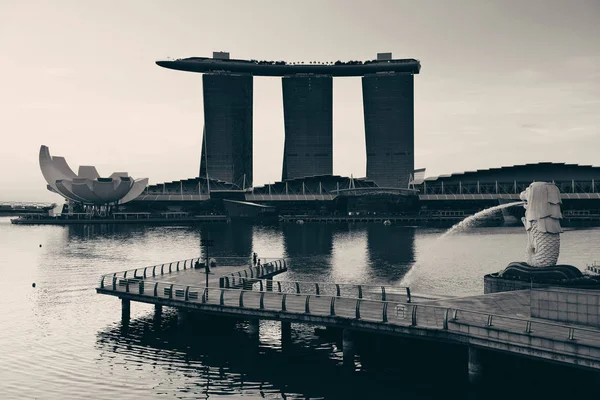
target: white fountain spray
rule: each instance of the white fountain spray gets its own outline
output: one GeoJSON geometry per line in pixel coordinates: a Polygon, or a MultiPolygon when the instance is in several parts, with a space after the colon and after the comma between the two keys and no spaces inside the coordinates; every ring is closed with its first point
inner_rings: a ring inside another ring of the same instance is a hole
{"type": "Polygon", "coordinates": [[[485,219],[497,211],[514,206],[522,205],[526,202],[522,201],[518,201],[520,202],[515,202],[503,204],[482,210],[473,215],[466,218],[460,222],[454,225],[449,229],[442,235],[441,234],[440,239],[448,236],[455,233],[464,231],[470,228],[475,226],[480,221],[485,219]]]}
{"type": "MultiPolygon", "coordinates": [[[[496,212],[502,209],[525,204],[524,200],[510,203],[503,204],[482,210],[466,218],[460,222],[454,225],[439,237],[438,240],[443,239],[453,234],[464,231],[477,225],[481,221],[492,215],[496,212]]],[[[404,276],[400,284],[402,286],[410,286],[413,282],[415,278],[415,274],[419,268],[418,269],[418,261],[412,267],[404,276]]]]}

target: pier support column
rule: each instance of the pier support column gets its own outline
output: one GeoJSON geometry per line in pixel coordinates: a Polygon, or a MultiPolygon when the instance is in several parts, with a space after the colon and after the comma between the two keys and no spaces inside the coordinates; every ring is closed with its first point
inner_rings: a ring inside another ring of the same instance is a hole
{"type": "Polygon", "coordinates": [[[158,330],[160,328],[162,320],[163,307],[160,305],[155,305],[154,308],[153,323],[155,327],[158,330]]]}
{"type": "Polygon", "coordinates": [[[180,327],[186,324],[189,319],[190,319],[189,312],[189,311],[181,309],[178,309],[177,312],[177,325],[180,327]]]}
{"type": "Polygon", "coordinates": [[[269,291],[273,291],[273,282],[272,278],[267,278],[266,283],[266,290],[269,291]]]}
{"type": "Polygon", "coordinates": [[[130,318],[130,300],[128,299],[121,299],[122,305],[122,321],[125,322],[129,322],[130,318]]]}
{"type": "Polygon", "coordinates": [[[343,358],[343,362],[344,366],[350,368],[354,369],[354,354],[355,356],[354,347],[354,335],[352,331],[348,329],[343,329],[342,336],[343,358]]]}
{"type": "Polygon", "coordinates": [[[473,384],[479,383],[482,377],[484,368],[483,367],[481,350],[470,346],[468,348],[468,374],[469,382],[473,384]]]}
{"type": "Polygon", "coordinates": [[[288,346],[291,342],[291,322],[283,321],[281,321],[281,337],[282,349],[284,346],[288,346]]]}
{"type": "Polygon", "coordinates": [[[250,319],[248,325],[248,331],[249,335],[252,340],[257,341],[259,340],[259,319],[250,319]]]}

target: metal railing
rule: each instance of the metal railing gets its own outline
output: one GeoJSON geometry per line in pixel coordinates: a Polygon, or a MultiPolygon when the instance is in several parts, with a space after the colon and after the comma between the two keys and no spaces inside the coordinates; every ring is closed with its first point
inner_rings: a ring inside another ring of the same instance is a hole
{"type": "MultiPolygon", "coordinates": [[[[206,262],[205,257],[197,257],[195,258],[180,260],[159,264],[116,272],[102,275],[100,279],[100,287],[104,289],[106,282],[110,282],[113,277],[121,280],[132,279],[143,279],[151,277],[153,278],[171,273],[194,268],[196,262],[202,263],[206,262]]],[[[251,258],[245,257],[210,257],[216,261],[217,269],[217,273],[220,265],[247,267],[230,276],[247,277],[258,277],[282,268],[287,268],[285,260],[273,258],[265,258],[266,264],[256,267],[251,266],[252,262],[251,258]]]]}
{"type": "Polygon", "coordinates": [[[412,302],[410,287],[397,287],[377,285],[340,284],[336,283],[320,282],[295,281],[263,279],[254,279],[243,276],[238,278],[237,281],[225,281],[225,287],[230,288],[237,283],[247,290],[253,290],[264,291],[267,289],[281,293],[310,294],[319,296],[324,295],[339,297],[372,300],[389,301],[401,301],[412,302]]]}

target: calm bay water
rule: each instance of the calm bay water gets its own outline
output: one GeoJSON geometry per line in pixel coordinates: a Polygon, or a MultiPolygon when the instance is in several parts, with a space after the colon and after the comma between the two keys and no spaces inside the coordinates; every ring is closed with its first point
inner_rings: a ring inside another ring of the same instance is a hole
{"type": "MultiPolygon", "coordinates": [[[[389,363],[371,362],[368,352],[358,356],[357,370],[350,378],[340,373],[341,353],[336,338],[315,336],[313,327],[294,324],[292,348],[281,350],[278,323],[262,321],[259,347],[248,338],[242,321],[235,323],[198,319],[178,323],[176,312],[166,311],[160,321],[153,320],[153,307],[133,302],[131,324],[124,328],[120,321],[120,303],[114,298],[95,294],[100,274],[199,256],[201,237],[215,240],[211,256],[248,256],[254,251],[263,257],[290,257],[290,271],[277,279],[311,280],[394,285],[410,284],[413,293],[451,295],[482,294],[484,274],[503,269],[509,262],[523,259],[526,237],[522,228],[481,228],[440,239],[443,231],[379,225],[302,225],[258,226],[234,224],[194,227],[126,226],[13,226],[7,218],[0,218],[1,269],[0,302],[0,399],[25,398],[56,399],[151,398],[406,398],[410,400],[437,398],[453,386],[453,398],[466,398],[471,393],[461,391],[463,372],[445,368],[440,352],[423,358],[404,351],[385,350],[389,363]]],[[[568,230],[562,235],[562,250],[559,262],[583,267],[600,257],[600,229],[568,230]]]]}

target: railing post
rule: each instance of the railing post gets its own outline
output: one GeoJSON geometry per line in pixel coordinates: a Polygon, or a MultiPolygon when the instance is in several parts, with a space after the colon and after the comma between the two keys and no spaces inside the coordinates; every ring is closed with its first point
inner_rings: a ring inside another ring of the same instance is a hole
{"type": "Polygon", "coordinates": [[[382,301],[386,301],[386,294],[385,287],[383,286],[381,286],[382,293],[382,297],[381,299],[382,301]]]}
{"type": "Polygon", "coordinates": [[[336,297],[331,297],[330,308],[330,315],[333,316],[335,315],[335,301],[336,297]]]}
{"type": "Polygon", "coordinates": [[[410,288],[408,287],[406,288],[407,298],[407,302],[410,303],[411,303],[411,295],[410,288]]]}
{"type": "Polygon", "coordinates": [[[184,270],[186,270],[187,262],[187,260],[184,260],[184,262],[183,266],[184,270]]]}
{"type": "Polygon", "coordinates": [[[254,273],[252,267],[248,268],[250,269],[250,278],[253,278],[254,277],[254,273]]]}
{"type": "Polygon", "coordinates": [[[336,288],[336,296],[339,297],[341,296],[340,292],[340,288],[339,284],[335,284],[336,288]]]}
{"type": "Polygon", "coordinates": [[[453,321],[457,320],[458,316],[458,311],[456,308],[453,313],[452,321],[453,319],[453,321]]]}
{"type": "Polygon", "coordinates": [[[282,311],[286,311],[286,294],[284,293],[282,297],[282,311]]]}
{"type": "Polygon", "coordinates": [[[574,328],[570,327],[572,328],[569,328],[569,335],[568,340],[575,340],[574,335],[574,328]]]}
{"type": "Polygon", "coordinates": [[[360,319],[360,306],[361,300],[360,298],[356,300],[356,304],[355,315],[356,319],[360,319]]]}
{"type": "Polygon", "coordinates": [[[279,292],[281,293],[282,291],[281,282],[279,281],[277,281],[278,291],[279,292]]]}
{"type": "Polygon", "coordinates": [[[414,305],[412,310],[411,325],[412,326],[417,326],[417,305],[414,305]]]}
{"type": "Polygon", "coordinates": [[[266,293],[261,291],[259,307],[260,309],[264,309],[264,294],[266,293]]]}
{"type": "Polygon", "coordinates": [[[451,311],[447,308],[445,311],[444,315],[443,324],[443,328],[444,330],[448,330],[448,323],[449,311],[451,311]]]}
{"type": "Polygon", "coordinates": [[[129,293],[130,289],[129,291],[129,279],[125,279],[126,288],[126,292],[129,293]]]}
{"type": "Polygon", "coordinates": [[[208,288],[206,286],[203,291],[202,298],[202,304],[207,303],[208,292],[208,288]]]}
{"type": "Polygon", "coordinates": [[[262,293],[263,291],[263,283],[262,279],[260,280],[259,281],[259,289],[262,293]]]}
{"type": "Polygon", "coordinates": [[[358,298],[361,299],[363,298],[362,286],[360,285],[358,285],[358,298]]]}
{"type": "Polygon", "coordinates": [[[229,277],[227,276],[223,277],[225,278],[225,286],[226,288],[230,288],[230,284],[229,277]]]}
{"type": "Polygon", "coordinates": [[[100,288],[104,288],[104,281],[105,277],[103,274],[100,284],[100,288]]]}
{"type": "Polygon", "coordinates": [[[244,291],[242,290],[240,290],[239,303],[239,307],[243,308],[244,307],[243,298],[244,291]]]}
{"type": "Polygon", "coordinates": [[[310,299],[310,295],[308,295],[306,296],[305,305],[305,313],[310,313],[310,305],[309,307],[310,299]]]}
{"type": "Polygon", "coordinates": [[[525,332],[526,333],[531,333],[531,321],[527,321],[526,323],[525,332]]]}
{"type": "Polygon", "coordinates": [[[179,260],[176,265],[176,271],[179,271],[179,262],[180,264],[179,260]]]}
{"type": "Polygon", "coordinates": [[[319,284],[317,283],[315,283],[316,293],[317,296],[321,295],[320,294],[319,284]]]}
{"type": "Polygon", "coordinates": [[[487,324],[487,326],[493,326],[493,315],[488,315],[487,324]]]}
{"type": "Polygon", "coordinates": [[[152,271],[152,276],[155,277],[155,273],[156,265],[154,265],[152,271]]]}
{"type": "Polygon", "coordinates": [[[117,280],[116,274],[117,273],[113,274],[112,283],[113,290],[116,290],[116,286],[117,280]]]}
{"type": "Polygon", "coordinates": [[[144,268],[143,278],[146,279],[147,277],[147,267],[144,268]]]}
{"type": "Polygon", "coordinates": [[[388,303],[389,302],[385,301],[383,306],[382,315],[382,322],[387,323],[388,321],[388,317],[387,313],[388,307],[388,303]]]}
{"type": "Polygon", "coordinates": [[[156,282],[154,286],[154,297],[158,297],[158,282],[156,282]]]}
{"type": "Polygon", "coordinates": [[[220,290],[220,296],[219,303],[222,307],[224,304],[224,294],[225,290],[223,289],[220,290]]]}
{"type": "Polygon", "coordinates": [[[172,284],[170,285],[169,298],[172,298],[173,296],[173,289],[174,285],[172,284]]]}
{"type": "Polygon", "coordinates": [[[300,294],[300,289],[299,282],[296,281],[295,283],[296,291],[297,294],[300,294]]]}
{"type": "Polygon", "coordinates": [[[128,277],[127,276],[127,272],[129,271],[125,271],[123,277],[124,278],[128,277]]]}
{"type": "Polygon", "coordinates": [[[245,277],[247,278],[248,276],[248,271],[246,270],[244,270],[245,277]]]}
{"type": "Polygon", "coordinates": [[[169,273],[172,273],[172,263],[169,263],[169,273]]]}
{"type": "Polygon", "coordinates": [[[161,275],[164,275],[164,264],[162,264],[161,267],[161,275]]]}

